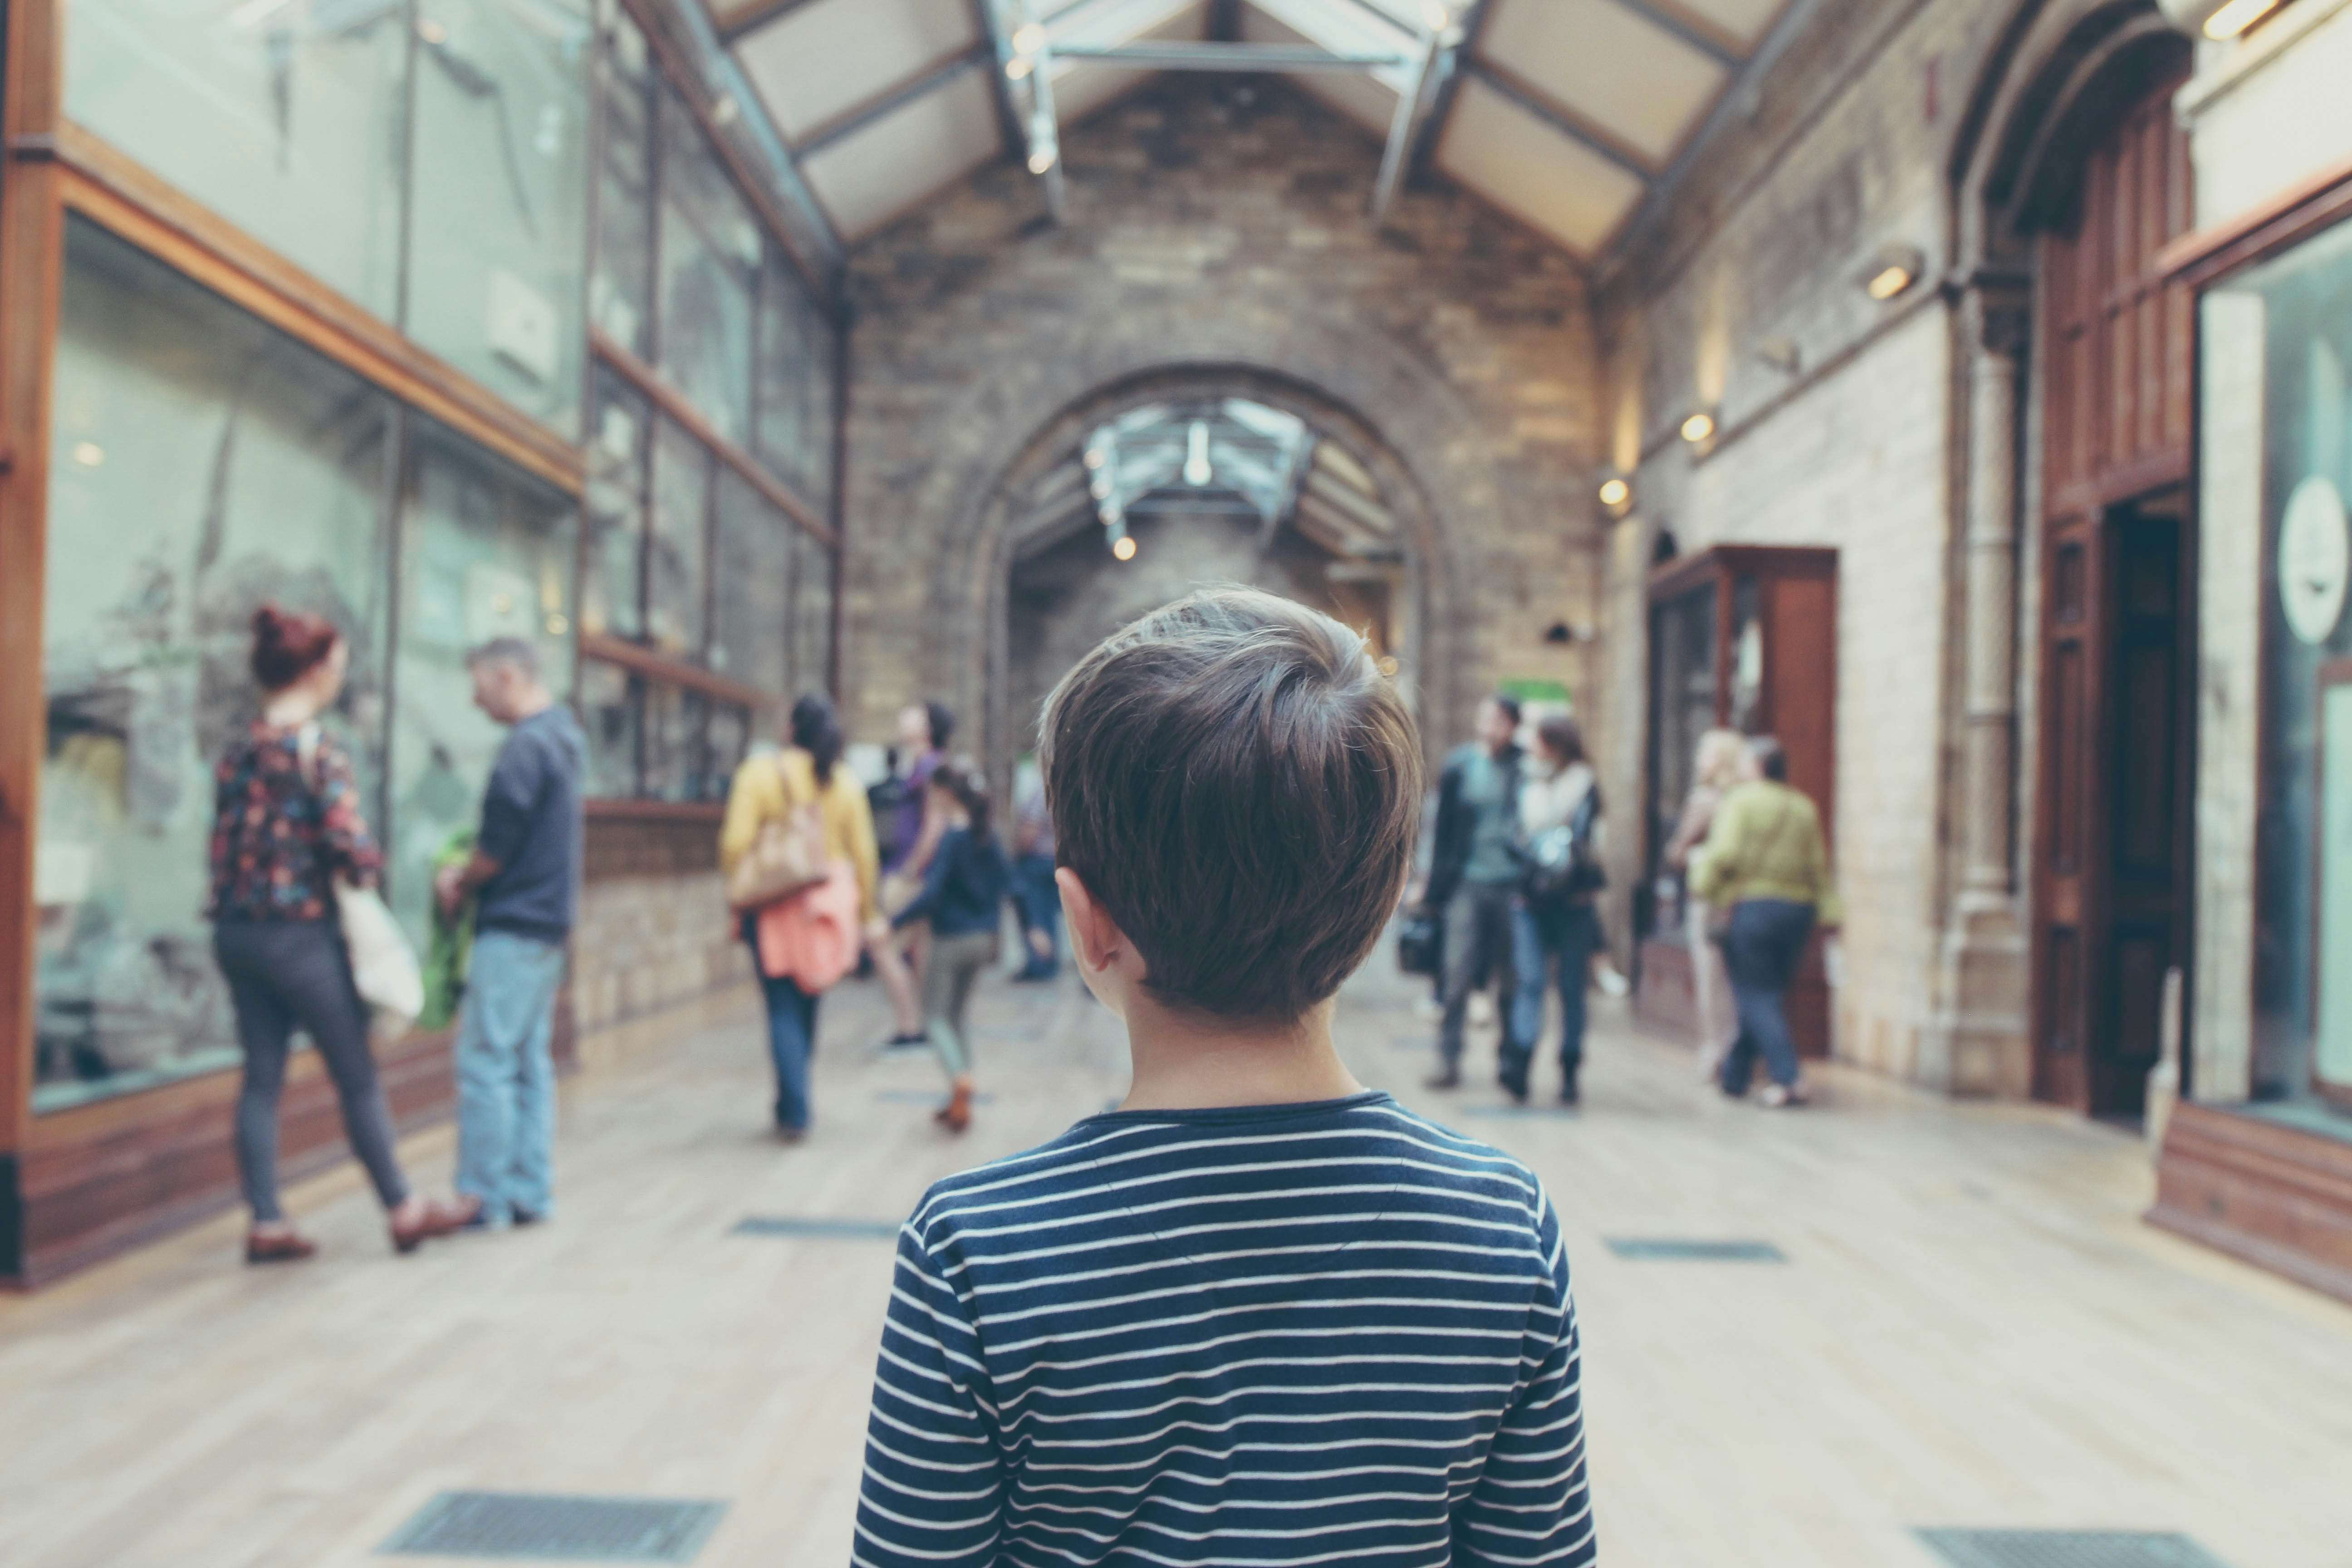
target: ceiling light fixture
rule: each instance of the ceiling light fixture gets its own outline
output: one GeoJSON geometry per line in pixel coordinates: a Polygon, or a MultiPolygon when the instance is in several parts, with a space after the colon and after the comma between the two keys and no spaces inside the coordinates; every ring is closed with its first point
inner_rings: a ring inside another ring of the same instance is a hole
{"type": "Polygon", "coordinates": [[[1632,492],[1628,481],[1621,477],[1611,477],[1601,485],[1598,494],[1602,504],[1612,509],[1622,507],[1630,501],[1632,492]]]}
{"type": "Polygon", "coordinates": [[[448,37],[446,29],[441,23],[428,18],[420,20],[416,26],[417,36],[428,46],[439,46],[446,43],[448,37]]]}
{"type": "Polygon", "coordinates": [[[1008,61],[1005,67],[1005,75],[1012,80],[1017,81],[1026,79],[1034,68],[1034,59],[1027,56],[1016,56],[1008,61]]]}
{"type": "Polygon", "coordinates": [[[1900,244],[1883,247],[1874,254],[1863,274],[1863,288],[1872,300],[1881,302],[1891,300],[1908,291],[1925,270],[1926,258],[1916,247],[1900,244]]]}
{"type": "Polygon", "coordinates": [[[1130,536],[1122,535],[1112,543],[1111,552],[1116,559],[1121,562],[1132,561],[1138,551],[1137,542],[1130,536]]]}
{"type": "Polygon", "coordinates": [[[1057,148],[1050,142],[1040,146],[1032,152],[1027,161],[1027,167],[1033,174],[1043,175],[1051,170],[1058,160],[1057,148]]]}
{"type": "Polygon", "coordinates": [[[1011,42],[1015,51],[1022,55],[1034,56],[1045,48],[1048,40],[1046,31],[1043,25],[1034,21],[1023,25],[1013,33],[1011,42]]]}
{"type": "Polygon", "coordinates": [[[1702,410],[1692,413],[1680,425],[1680,436],[1686,443],[1696,446],[1709,440],[1717,432],[1717,423],[1710,412],[1702,410]]]}
{"type": "Polygon", "coordinates": [[[1423,7],[1423,18],[1432,32],[1442,32],[1451,24],[1452,17],[1445,5],[1431,3],[1423,7]]]}
{"type": "Polygon", "coordinates": [[[106,454],[102,447],[93,441],[84,440],[75,444],[71,450],[72,458],[79,466],[95,468],[104,462],[106,454]]]}

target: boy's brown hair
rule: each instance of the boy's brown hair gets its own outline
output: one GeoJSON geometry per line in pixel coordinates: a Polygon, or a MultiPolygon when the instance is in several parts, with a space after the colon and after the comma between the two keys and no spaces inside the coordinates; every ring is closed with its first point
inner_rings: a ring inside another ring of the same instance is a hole
{"type": "Polygon", "coordinates": [[[1138,949],[1150,991],[1168,1004],[1229,1021],[1289,1021],[1323,1001],[1364,961],[1396,907],[1414,847],[1423,789],[1420,748],[1412,719],[1357,634],[1328,616],[1264,592],[1234,587],[1206,590],[1160,608],[1104,640],[1063,679],[1045,704],[1039,757],[1061,863],[1074,871],[1138,949]]]}

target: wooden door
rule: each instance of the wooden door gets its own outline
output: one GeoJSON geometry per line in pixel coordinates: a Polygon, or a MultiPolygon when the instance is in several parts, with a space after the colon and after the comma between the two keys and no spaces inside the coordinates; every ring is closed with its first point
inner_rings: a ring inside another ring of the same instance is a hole
{"type": "Polygon", "coordinates": [[[2034,1094],[2097,1115],[2137,1116],[2155,1049],[2163,976],[2186,932],[2187,723],[2179,676],[2193,627],[2193,529],[2184,497],[2189,461],[2191,301],[2156,265],[2159,250],[2190,226],[2188,146],[2169,110],[2186,64],[2145,82],[2083,153],[2079,191],[2055,227],[2042,237],[2040,259],[2044,482],[2039,646],[2041,744],[2033,851],[2034,1094]]]}

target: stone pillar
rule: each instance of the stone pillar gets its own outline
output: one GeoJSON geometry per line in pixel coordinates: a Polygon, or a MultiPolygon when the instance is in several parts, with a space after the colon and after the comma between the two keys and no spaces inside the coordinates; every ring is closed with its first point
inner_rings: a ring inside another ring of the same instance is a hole
{"type": "Polygon", "coordinates": [[[2016,745],[2018,500],[2019,363],[2026,340],[2023,296],[1979,286],[1963,297],[1962,312],[1968,418],[1962,573],[1962,732],[1958,807],[1963,861],[1939,955],[1937,1016],[1923,1043],[1921,1076],[1956,1094],[2023,1097],[2031,1093],[2030,953],[2018,877],[2016,745]]]}

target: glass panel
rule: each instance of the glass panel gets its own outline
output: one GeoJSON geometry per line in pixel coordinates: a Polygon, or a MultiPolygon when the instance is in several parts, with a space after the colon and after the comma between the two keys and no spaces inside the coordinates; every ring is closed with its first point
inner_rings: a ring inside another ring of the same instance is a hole
{"type": "Polygon", "coordinates": [[[704,800],[724,801],[735,769],[740,766],[748,752],[752,728],[751,711],[732,705],[714,702],[709,708],[707,733],[707,762],[704,775],[704,800]]]}
{"type": "Polygon", "coordinates": [[[719,472],[710,665],[715,670],[783,698],[792,698],[792,570],[796,523],[730,468],[722,466],[719,472]]]}
{"type": "Polygon", "coordinates": [[[1649,837],[1654,861],[1650,868],[1654,894],[1650,929],[1643,933],[1676,941],[1683,930],[1680,879],[1654,858],[1671,837],[1691,786],[1698,738],[1716,722],[1715,663],[1716,587],[1712,584],[1652,607],[1651,795],[1649,837]]]}
{"type": "Polygon", "coordinates": [[[836,366],[834,328],[807,293],[797,271],[772,243],[762,273],[759,338],[757,451],[765,462],[813,505],[823,509],[830,505],[835,419],[833,387],[836,366]]]}
{"type": "Polygon", "coordinates": [[[793,655],[791,690],[793,696],[813,692],[831,693],[830,658],[833,633],[834,562],[832,552],[820,542],[796,528],[793,635],[793,655]]]}
{"type": "Polygon", "coordinates": [[[699,661],[705,653],[706,576],[712,458],[706,448],[677,424],[658,418],[654,437],[651,524],[648,541],[648,640],[664,653],[699,661]]]}
{"type": "Polygon", "coordinates": [[[754,290],[761,260],[761,234],[750,209],[676,92],[663,89],[660,134],[663,197],[659,237],[660,284],[659,365],[666,375],[730,442],[749,445],[754,290]]]}
{"type": "Polygon", "coordinates": [[[642,588],[644,567],[646,455],[651,416],[645,399],[600,366],[595,378],[596,411],[588,451],[583,512],[587,531],[580,616],[583,632],[635,639],[643,634],[642,588]]]}
{"type": "Polygon", "coordinates": [[[420,943],[429,935],[430,867],[456,833],[475,828],[488,771],[507,731],[474,707],[465,652],[496,637],[522,637],[538,647],[548,683],[560,696],[573,687],[571,594],[578,558],[574,514],[567,499],[420,416],[413,415],[403,501],[400,630],[395,674],[393,872],[386,892],[395,912],[420,943]]]}
{"type": "Polygon", "coordinates": [[[1757,578],[1746,575],[1734,581],[1730,652],[1729,728],[1752,735],[1761,731],[1764,653],[1762,623],[1759,611],[1760,587],[1757,578]]]}
{"type": "Polygon", "coordinates": [[[704,731],[707,703],[703,694],[650,681],[643,685],[644,743],[644,796],[670,802],[706,799],[704,731]]]}
{"type": "Polygon", "coordinates": [[[2352,841],[2352,789],[2344,730],[2352,726],[2352,618],[2344,612],[2352,556],[2345,499],[2352,494],[2352,225],[2339,225],[2208,295],[2203,302],[2208,373],[2204,424],[2207,470],[2257,484],[2263,531],[2260,808],[2256,816],[2252,1096],[2352,1135],[2352,1122],[2326,1112],[2320,1093],[2352,1110],[2352,950],[2343,940],[2347,899],[2341,876],[2341,846],[2352,841]]]}
{"type": "Polygon", "coordinates": [[[597,216],[596,250],[590,289],[590,319],[611,340],[642,357],[649,357],[653,312],[653,216],[650,71],[647,47],[643,34],[626,15],[608,5],[598,79],[604,116],[597,216]]]}
{"type": "Polygon", "coordinates": [[[191,5],[173,0],[71,0],[66,42],[65,94],[67,114],[320,279],[389,321],[396,310],[400,242],[400,155],[408,37],[402,7],[332,5],[310,0],[245,0],[236,5],[191,5]]]}
{"type": "Polygon", "coordinates": [[[616,666],[592,659],[581,665],[578,706],[587,737],[589,756],[589,795],[601,798],[634,798],[638,793],[640,715],[635,682],[628,672],[616,666]]]}
{"type": "Polygon", "coordinates": [[[516,405],[569,436],[578,434],[583,332],[581,269],[585,242],[588,10],[579,0],[425,0],[419,12],[412,255],[406,291],[409,335],[516,405]]]}
{"type": "Polygon", "coordinates": [[[352,376],[80,220],[68,220],[57,355],[46,584],[47,731],[36,863],[37,1028],[33,1107],[42,1111],[236,1063],[229,999],[214,966],[205,922],[214,759],[254,712],[247,624],[264,599],[325,615],[343,628],[353,651],[348,686],[331,723],[352,748],[372,819],[381,825],[388,538],[383,511],[391,404],[352,376]]]}

